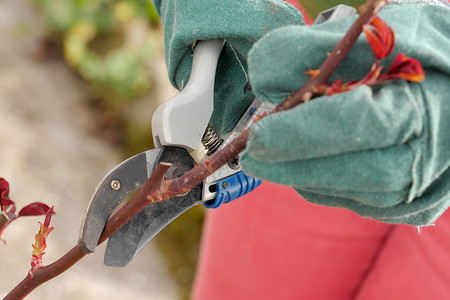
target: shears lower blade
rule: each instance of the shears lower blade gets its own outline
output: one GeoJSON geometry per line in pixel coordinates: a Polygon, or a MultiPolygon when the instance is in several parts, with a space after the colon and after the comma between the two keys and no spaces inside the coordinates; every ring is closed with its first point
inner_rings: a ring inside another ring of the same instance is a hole
{"type": "MultiPolygon", "coordinates": [[[[202,203],[202,184],[199,184],[186,194],[180,196],[176,196],[165,201],[151,204],[146,207],[109,238],[105,254],[104,263],[109,266],[121,267],[127,265],[148,242],[177,217],[193,206],[202,203]]],[[[161,162],[171,163],[172,165],[166,174],[168,180],[177,177],[194,167],[194,160],[185,149],[179,147],[169,146],[164,146],[152,167],[154,167],[161,162]]]]}
{"type": "MultiPolygon", "coordinates": [[[[90,203],[83,222],[78,243],[81,250],[87,253],[94,252],[103,229],[110,216],[116,208],[145,183],[160,162],[164,162],[173,164],[166,173],[166,179],[171,179],[179,176],[194,167],[194,160],[185,149],[174,146],[164,146],[164,147],[140,153],[128,159],[119,165],[108,174],[98,186],[90,203]]],[[[174,197],[163,202],[151,204],[145,208],[109,238],[105,255],[105,264],[111,266],[126,266],[134,257],[152,238],[177,217],[193,206],[202,203],[202,184],[200,184],[183,196],[174,197]]]]}

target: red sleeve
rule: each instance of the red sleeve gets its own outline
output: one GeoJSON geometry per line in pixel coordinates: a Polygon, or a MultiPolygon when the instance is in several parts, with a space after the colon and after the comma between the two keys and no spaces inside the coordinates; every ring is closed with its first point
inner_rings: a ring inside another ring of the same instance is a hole
{"type": "MultiPolygon", "coordinates": [[[[265,182],[260,187],[248,195],[214,210],[208,210],[204,228],[198,267],[191,299],[334,299],[338,300],[351,299],[407,299],[411,300],[450,299],[450,210],[443,214],[434,227],[424,228],[420,234],[416,227],[401,225],[390,225],[359,217],[355,213],[342,209],[318,206],[305,201],[291,188],[265,182]]],[[[286,0],[299,9],[304,12],[296,0],[286,0]]],[[[305,16],[305,22],[311,25],[312,19],[305,16]]]]}
{"type": "Polygon", "coordinates": [[[208,211],[204,229],[199,262],[192,299],[337,299],[407,299],[411,300],[450,299],[450,211],[441,216],[435,226],[424,228],[422,233],[418,233],[416,227],[390,225],[362,218],[352,212],[342,209],[318,206],[305,201],[291,188],[264,182],[259,188],[244,197],[217,209],[208,211]]]}

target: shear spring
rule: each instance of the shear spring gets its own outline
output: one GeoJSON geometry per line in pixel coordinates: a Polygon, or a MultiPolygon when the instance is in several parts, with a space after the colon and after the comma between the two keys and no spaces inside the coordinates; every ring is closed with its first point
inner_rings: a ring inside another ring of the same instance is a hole
{"type": "Polygon", "coordinates": [[[202,138],[201,141],[203,145],[207,151],[207,155],[209,156],[216,152],[223,142],[223,139],[220,138],[213,128],[209,125],[208,125],[202,138]]]}

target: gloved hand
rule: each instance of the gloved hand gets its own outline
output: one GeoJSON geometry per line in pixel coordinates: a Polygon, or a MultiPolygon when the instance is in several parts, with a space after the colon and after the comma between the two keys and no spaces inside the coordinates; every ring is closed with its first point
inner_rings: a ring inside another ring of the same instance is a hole
{"type": "Polygon", "coordinates": [[[215,38],[223,38],[227,41],[218,63],[217,74],[215,81],[214,109],[211,124],[216,131],[220,134],[231,131],[245,109],[255,98],[251,91],[245,88],[248,81],[247,70],[247,55],[252,45],[265,34],[274,28],[294,24],[304,24],[303,19],[298,10],[282,0],[254,0],[250,1],[234,0],[210,0],[206,1],[184,0],[153,0],[154,4],[163,24],[164,28],[165,55],[171,84],[181,91],[189,79],[192,62],[193,46],[196,41],[215,38]]]}
{"type": "MultiPolygon", "coordinates": [[[[424,68],[426,78],[423,83],[409,83],[399,79],[373,88],[361,87],[353,91],[328,97],[320,97],[286,112],[279,113],[263,119],[252,129],[247,148],[241,158],[242,167],[248,174],[271,181],[292,186],[309,201],[324,205],[348,208],[363,216],[371,217],[385,222],[424,225],[431,223],[449,207],[450,199],[450,64],[449,56],[450,42],[449,8],[420,4],[397,5],[392,4],[382,10],[380,15],[395,31],[397,44],[393,54],[385,61],[386,69],[398,51],[419,60],[424,68]]],[[[255,94],[266,100],[280,102],[306,82],[309,77],[303,73],[309,68],[317,68],[350,26],[355,18],[347,18],[339,21],[310,27],[300,26],[290,26],[275,30],[256,43],[249,54],[249,76],[255,94]]],[[[330,80],[341,78],[345,81],[362,79],[375,59],[367,43],[366,38],[362,36],[330,80]]]]}

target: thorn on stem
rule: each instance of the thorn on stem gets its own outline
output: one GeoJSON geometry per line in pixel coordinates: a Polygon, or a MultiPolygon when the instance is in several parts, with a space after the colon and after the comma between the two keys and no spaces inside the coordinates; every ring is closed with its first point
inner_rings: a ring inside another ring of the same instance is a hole
{"type": "Polygon", "coordinates": [[[306,92],[302,97],[302,102],[306,103],[310,101],[313,95],[311,92],[306,92]]]}

